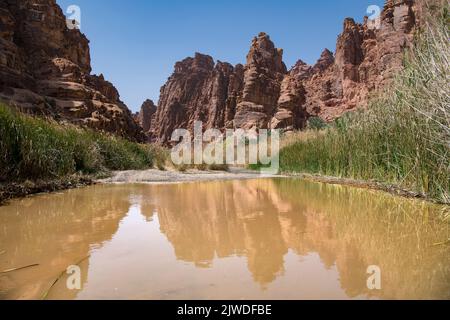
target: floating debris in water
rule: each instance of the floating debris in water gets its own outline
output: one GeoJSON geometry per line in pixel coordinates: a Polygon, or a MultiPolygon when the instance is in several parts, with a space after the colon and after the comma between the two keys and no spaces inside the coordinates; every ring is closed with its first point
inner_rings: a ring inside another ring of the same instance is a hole
{"type": "Polygon", "coordinates": [[[445,241],[433,244],[433,246],[437,246],[450,244],[450,238],[445,241]]]}
{"type": "Polygon", "coordinates": [[[7,273],[20,270],[28,268],[33,267],[39,266],[39,264],[34,264],[26,266],[10,269],[4,270],[5,271],[0,271],[0,275],[1,274],[7,273]]]}

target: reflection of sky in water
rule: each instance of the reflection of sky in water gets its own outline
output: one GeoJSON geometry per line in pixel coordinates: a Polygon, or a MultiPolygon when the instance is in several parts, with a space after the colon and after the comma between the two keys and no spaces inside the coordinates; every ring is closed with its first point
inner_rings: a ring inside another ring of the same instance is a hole
{"type": "Polygon", "coordinates": [[[0,208],[0,241],[8,252],[0,260],[0,269],[37,262],[42,264],[37,268],[0,278],[0,298],[32,297],[39,294],[58,273],[84,256],[91,255],[82,265],[83,291],[68,292],[62,278],[51,291],[48,298],[88,299],[117,298],[146,299],[293,299],[430,298],[449,298],[449,249],[445,246],[429,249],[429,245],[448,238],[448,227],[434,217],[440,207],[394,197],[376,192],[293,180],[263,180],[197,183],[168,185],[98,186],[52,195],[40,196],[12,202],[10,206],[0,208]],[[369,291],[366,286],[368,265],[380,265],[382,272],[382,291],[369,291]]]}

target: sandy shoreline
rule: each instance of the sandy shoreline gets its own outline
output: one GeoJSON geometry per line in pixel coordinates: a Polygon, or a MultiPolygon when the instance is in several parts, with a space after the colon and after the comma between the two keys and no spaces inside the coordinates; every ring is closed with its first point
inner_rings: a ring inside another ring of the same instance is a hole
{"type": "Polygon", "coordinates": [[[163,171],[155,169],[143,170],[115,171],[111,177],[97,180],[96,183],[177,183],[192,182],[209,181],[240,180],[256,179],[265,178],[281,177],[283,176],[262,174],[257,171],[253,171],[239,168],[232,168],[228,171],[211,171],[189,170],[184,172],[174,171],[163,171]]]}
{"type": "Polygon", "coordinates": [[[99,179],[94,179],[90,177],[78,176],[73,176],[60,180],[17,183],[6,184],[0,185],[0,205],[5,204],[6,201],[16,198],[20,198],[39,193],[48,193],[96,184],[164,184],[215,181],[245,180],[271,178],[296,178],[320,183],[344,185],[352,187],[374,190],[383,191],[395,196],[420,199],[436,203],[439,203],[422,194],[403,189],[397,186],[373,181],[364,181],[342,178],[330,177],[306,174],[287,173],[280,175],[276,175],[262,174],[258,171],[254,171],[242,168],[230,168],[229,171],[203,171],[194,169],[183,172],[171,170],[162,171],[157,169],[118,171],[112,172],[110,177],[99,179]]]}
{"type": "Polygon", "coordinates": [[[105,179],[97,180],[96,183],[132,183],[145,183],[154,184],[179,183],[209,181],[246,180],[252,179],[275,178],[294,178],[306,180],[319,183],[341,185],[358,188],[381,191],[396,196],[407,198],[414,198],[436,203],[443,204],[432,199],[423,194],[400,188],[399,186],[373,181],[367,181],[316,175],[295,173],[286,173],[278,175],[274,175],[262,174],[258,171],[254,171],[241,168],[230,168],[228,172],[222,171],[211,171],[189,170],[185,172],[173,171],[163,171],[155,169],[140,171],[115,171],[111,177],[105,179]]]}
{"type": "Polygon", "coordinates": [[[90,176],[84,176],[76,175],[48,181],[43,180],[5,183],[0,184],[0,205],[4,204],[9,200],[26,197],[27,196],[42,193],[50,193],[69,189],[85,187],[94,184],[133,184],[137,183],[156,184],[179,183],[211,181],[245,180],[266,178],[281,177],[281,176],[261,174],[257,171],[253,171],[240,168],[232,168],[228,171],[211,171],[189,170],[182,172],[170,170],[165,171],[156,169],[142,170],[116,171],[111,173],[110,177],[100,179],[96,179],[90,176]]]}

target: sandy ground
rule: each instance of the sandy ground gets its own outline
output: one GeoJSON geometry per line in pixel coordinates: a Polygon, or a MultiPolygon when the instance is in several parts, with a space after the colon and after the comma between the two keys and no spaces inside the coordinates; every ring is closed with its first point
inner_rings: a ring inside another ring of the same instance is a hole
{"type": "Polygon", "coordinates": [[[47,193],[76,188],[98,183],[147,183],[152,184],[179,183],[203,181],[209,181],[253,179],[279,177],[281,176],[267,175],[260,174],[258,171],[253,171],[240,168],[232,168],[228,171],[211,171],[189,170],[182,172],[171,170],[163,171],[154,169],[139,171],[119,171],[113,172],[112,176],[108,178],[94,180],[90,177],[79,176],[75,175],[52,181],[28,181],[17,183],[0,184],[0,205],[4,204],[9,200],[39,193],[47,193]]]}
{"type": "MultiPolygon", "coordinates": [[[[270,178],[281,177],[285,178],[288,177],[312,181],[321,183],[345,185],[353,187],[370,189],[383,191],[397,196],[422,199],[437,203],[441,203],[427,197],[426,195],[402,189],[397,186],[371,181],[363,181],[348,179],[302,174],[292,174],[274,175],[262,174],[257,171],[253,171],[240,168],[230,168],[228,172],[220,171],[211,171],[189,170],[182,172],[171,170],[163,171],[154,169],[139,171],[115,171],[110,178],[94,180],[88,177],[73,176],[61,180],[51,181],[26,182],[20,183],[0,184],[0,205],[2,205],[8,200],[15,198],[24,197],[32,194],[53,192],[62,190],[81,187],[97,183],[147,183],[152,184],[181,183],[203,181],[217,181],[270,178]]],[[[447,202],[442,204],[450,205],[447,202]]]]}
{"type": "Polygon", "coordinates": [[[253,179],[279,177],[273,175],[261,174],[257,171],[253,171],[237,168],[231,168],[228,172],[220,171],[211,171],[189,170],[185,172],[171,171],[163,171],[154,169],[141,171],[117,171],[113,173],[112,177],[96,181],[99,183],[168,183],[191,182],[202,181],[225,180],[253,179]]]}

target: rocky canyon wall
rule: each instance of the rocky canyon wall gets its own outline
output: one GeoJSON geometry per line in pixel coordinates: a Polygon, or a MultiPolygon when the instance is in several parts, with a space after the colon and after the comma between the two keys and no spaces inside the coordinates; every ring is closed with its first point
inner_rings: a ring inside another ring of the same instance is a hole
{"type": "Polygon", "coordinates": [[[408,0],[387,0],[378,22],[365,18],[363,23],[357,23],[352,19],[348,18],[344,21],[342,33],[338,36],[335,54],[326,48],[315,65],[308,65],[300,60],[288,71],[283,61],[283,49],[277,49],[267,34],[261,33],[253,39],[247,58],[246,64],[233,66],[219,61],[215,64],[212,57],[197,53],[194,58],[188,58],[176,64],[174,73],[162,88],[157,110],[152,116],[150,128],[147,132],[151,140],[167,144],[174,129],[185,128],[192,130],[194,121],[203,121],[205,130],[213,127],[218,129],[241,128],[248,130],[266,128],[276,128],[290,131],[304,128],[309,117],[317,116],[331,122],[347,111],[366,106],[369,94],[385,86],[396,72],[402,67],[403,51],[412,41],[418,18],[419,6],[418,1],[408,0]]]}
{"type": "Polygon", "coordinates": [[[244,73],[242,65],[234,66],[219,61],[215,64],[211,57],[197,53],[194,58],[188,58],[180,62],[176,63],[174,72],[167,82],[161,89],[159,104],[156,112],[151,122],[151,133],[160,143],[167,143],[170,139],[172,133],[175,129],[184,128],[193,129],[195,121],[203,121],[204,129],[213,128],[223,128],[227,126],[232,126],[232,121],[235,113],[238,96],[242,90],[244,73]]]}
{"type": "Polygon", "coordinates": [[[120,99],[119,94],[115,87],[102,76],[91,75],[89,40],[78,29],[69,29],[66,24],[66,18],[55,0],[0,0],[0,100],[18,108],[24,112],[52,117],[59,121],[68,122],[114,133],[133,140],[144,141],[145,137],[141,128],[134,120],[130,111],[120,99]]]}
{"type": "Polygon", "coordinates": [[[139,114],[133,115],[121,100],[117,89],[101,75],[92,75],[88,40],[78,29],[69,30],[66,25],[66,18],[55,0],[0,0],[0,100],[14,106],[27,113],[46,115],[56,119],[114,133],[138,141],[150,140],[167,145],[174,130],[180,128],[193,129],[195,121],[203,121],[204,129],[215,128],[223,130],[229,128],[239,128],[250,130],[265,128],[274,128],[289,131],[304,128],[310,116],[318,116],[327,121],[332,121],[346,112],[366,105],[370,93],[384,87],[402,65],[403,49],[411,43],[419,15],[421,2],[410,0],[387,0],[380,17],[378,26],[366,18],[362,24],[349,18],[344,21],[342,33],[338,37],[335,53],[325,49],[315,65],[308,65],[300,60],[288,71],[283,61],[283,49],[277,49],[267,33],[260,33],[252,41],[245,65],[234,65],[219,61],[215,62],[212,57],[198,53],[193,57],[176,63],[173,73],[161,89],[158,107],[150,99],[144,103],[139,114]]]}

